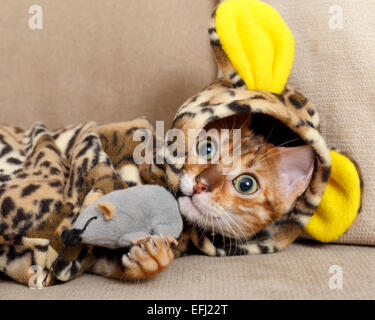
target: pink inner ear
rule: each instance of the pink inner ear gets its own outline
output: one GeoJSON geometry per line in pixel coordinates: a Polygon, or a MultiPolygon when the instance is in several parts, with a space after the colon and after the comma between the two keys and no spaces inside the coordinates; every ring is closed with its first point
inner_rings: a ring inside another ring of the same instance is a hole
{"type": "Polygon", "coordinates": [[[314,167],[314,152],[310,146],[301,146],[299,147],[292,147],[288,148],[282,147],[278,148],[280,159],[280,183],[285,195],[287,201],[293,201],[306,190],[311,178],[314,167]]]}

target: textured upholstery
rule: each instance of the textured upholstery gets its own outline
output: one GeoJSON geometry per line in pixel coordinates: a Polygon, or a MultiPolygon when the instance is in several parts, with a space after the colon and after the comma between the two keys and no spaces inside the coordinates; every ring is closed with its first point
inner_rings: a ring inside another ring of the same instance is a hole
{"type": "Polygon", "coordinates": [[[321,120],[321,130],[329,145],[349,153],[357,160],[362,170],[365,188],[362,211],[352,227],[338,242],[345,243],[375,245],[375,110],[374,106],[375,96],[374,86],[375,76],[375,2],[366,0],[342,0],[334,2],[327,0],[302,1],[294,0],[267,0],[266,2],[275,7],[283,17],[291,29],[296,41],[295,61],[291,77],[289,82],[307,96],[317,106],[321,120]],[[342,29],[331,29],[330,24],[334,26],[335,19],[342,11],[342,29]]]}
{"type": "Polygon", "coordinates": [[[375,248],[357,246],[305,244],[293,244],[284,251],[276,254],[251,256],[216,258],[201,256],[192,256],[176,259],[172,265],[162,273],[154,278],[139,282],[122,282],[93,275],[84,275],[80,278],[68,283],[40,290],[32,290],[22,285],[6,281],[0,283],[0,299],[144,299],[375,299],[375,282],[371,280],[375,266],[375,248]],[[330,275],[330,267],[336,265],[342,267],[342,289],[330,289],[329,282],[331,277],[338,273],[334,270],[330,275]]]}

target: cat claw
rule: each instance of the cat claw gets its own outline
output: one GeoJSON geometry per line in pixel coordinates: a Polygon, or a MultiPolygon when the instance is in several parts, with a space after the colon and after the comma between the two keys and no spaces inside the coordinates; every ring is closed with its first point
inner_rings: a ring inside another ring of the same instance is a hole
{"type": "MultiPolygon", "coordinates": [[[[148,240],[150,240],[152,237],[152,235],[148,235],[140,238],[134,239],[130,242],[134,245],[142,244],[148,240]]],[[[170,244],[178,245],[178,241],[173,237],[169,235],[165,236],[161,234],[160,236],[164,239],[170,244]]]]}
{"type": "Polygon", "coordinates": [[[148,235],[140,238],[134,239],[130,242],[134,245],[141,244],[152,238],[152,235],[148,235]]]}
{"type": "Polygon", "coordinates": [[[123,278],[137,280],[148,278],[157,274],[170,265],[174,257],[174,255],[169,241],[172,241],[173,237],[163,237],[160,235],[154,235],[151,237],[142,237],[142,238],[132,240],[137,242],[142,241],[146,238],[150,238],[143,243],[132,246],[127,254],[122,255],[121,261],[124,268],[124,273],[123,278]]]}
{"type": "Polygon", "coordinates": [[[178,241],[173,237],[169,235],[165,236],[161,234],[160,236],[164,239],[168,241],[170,243],[168,244],[173,244],[177,246],[178,245],[178,241]]]}

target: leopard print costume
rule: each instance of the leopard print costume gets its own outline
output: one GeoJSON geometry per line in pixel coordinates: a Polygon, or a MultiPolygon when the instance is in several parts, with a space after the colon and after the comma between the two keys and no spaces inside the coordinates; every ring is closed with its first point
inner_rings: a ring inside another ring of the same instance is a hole
{"type": "MultiPolygon", "coordinates": [[[[164,165],[137,165],[133,158],[133,150],[140,143],[133,141],[133,135],[138,128],[152,133],[152,128],[147,120],[137,120],[100,126],[90,123],[51,132],[40,122],[27,131],[6,126],[0,127],[0,153],[1,175],[0,202],[1,206],[0,239],[0,270],[17,281],[27,284],[31,275],[29,271],[31,265],[43,266],[45,272],[50,268],[62,247],[60,237],[63,230],[71,227],[85,200],[93,191],[100,190],[104,193],[146,183],[160,184],[170,188],[171,192],[177,193],[179,177],[184,168],[166,161],[164,165]]],[[[218,235],[213,236],[187,225],[179,240],[179,245],[174,251],[175,257],[198,252],[213,256],[266,253],[279,251],[295,240],[317,207],[329,174],[329,159],[324,158],[325,144],[318,132],[319,118],[313,105],[298,92],[288,86],[280,96],[264,92],[239,89],[228,80],[218,80],[184,103],[178,111],[173,124],[173,128],[201,128],[211,121],[234,114],[252,113],[269,113],[283,120],[314,147],[317,156],[315,173],[309,188],[295,206],[294,211],[288,213],[244,244],[236,244],[218,235]]],[[[123,274],[125,270],[120,259],[128,250],[112,250],[81,245],[78,249],[68,249],[60,261],[48,283],[73,279],[88,270],[108,276],[123,274]]]]}
{"type": "MultiPolygon", "coordinates": [[[[41,123],[37,123],[27,130],[0,125],[0,271],[17,281],[27,284],[31,276],[30,269],[32,265],[39,265],[47,277],[46,285],[74,279],[86,271],[121,279],[136,279],[143,278],[161,271],[173,257],[169,251],[162,248],[162,239],[155,239],[159,252],[151,254],[159,263],[157,267],[147,267],[150,257],[143,254],[139,245],[129,249],[109,249],[84,245],[66,250],[62,256],[57,258],[63,247],[61,240],[62,231],[71,227],[81,209],[96,193],[103,194],[116,190],[142,184],[157,184],[165,186],[177,196],[179,192],[179,179],[184,169],[183,165],[175,164],[165,147],[164,164],[136,165],[132,153],[141,141],[134,141],[134,133],[141,128],[147,135],[153,135],[153,128],[147,120],[138,119],[133,121],[101,125],[90,123],[50,131],[41,123]],[[159,257],[163,254],[168,256],[167,263],[161,264],[159,257]],[[130,249],[134,259],[125,258],[130,249]],[[53,273],[47,272],[54,264],[53,273]],[[150,272],[145,271],[145,267],[152,268],[150,272]]],[[[319,131],[319,118],[316,108],[301,94],[288,85],[282,94],[249,90],[226,56],[216,32],[214,12],[209,30],[210,39],[222,77],[185,102],[176,113],[172,127],[181,130],[187,135],[187,129],[203,128],[210,122],[234,115],[251,114],[259,120],[259,127],[263,129],[262,118],[273,119],[281,128],[280,135],[291,134],[299,137],[307,144],[311,145],[315,153],[315,169],[308,189],[297,201],[293,209],[256,235],[240,244],[218,235],[213,236],[186,223],[177,247],[173,248],[175,257],[198,252],[211,256],[240,255],[278,252],[296,239],[306,225],[321,201],[330,173],[331,160],[329,150],[319,131]]],[[[155,158],[157,150],[152,150],[155,158]]],[[[148,251],[152,247],[145,245],[148,251]]]]}
{"type": "MultiPolygon", "coordinates": [[[[85,198],[93,190],[100,190],[105,193],[143,183],[139,172],[140,168],[132,160],[133,149],[139,142],[133,142],[133,133],[142,127],[146,132],[151,132],[151,125],[145,120],[139,119],[129,122],[100,126],[90,123],[51,132],[42,123],[37,123],[26,131],[6,126],[0,126],[1,202],[0,241],[0,270],[20,282],[28,283],[30,265],[38,265],[45,268],[50,267],[62,247],[60,237],[63,230],[70,227],[78,214],[85,198]]],[[[80,248],[79,253],[70,250],[66,254],[67,259],[76,260],[68,266],[74,270],[69,277],[76,276],[74,269],[82,266],[87,255],[87,248],[80,248]]],[[[156,178],[148,177],[150,183],[162,183],[156,178]]],[[[69,262],[60,262],[60,267],[69,262]]]]}

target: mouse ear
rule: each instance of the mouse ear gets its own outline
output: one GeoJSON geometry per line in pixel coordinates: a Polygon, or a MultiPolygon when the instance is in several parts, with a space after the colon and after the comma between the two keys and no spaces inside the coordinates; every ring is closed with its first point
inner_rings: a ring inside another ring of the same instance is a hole
{"type": "Polygon", "coordinates": [[[336,151],[331,150],[332,167],[325,192],[321,202],[314,214],[305,228],[305,231],[310,234],[313,238],[322,242],[330,242],[335,240],[341,236],[351,225],[355,219],[360,209],[361,202],[362,186],[359,167],[351,160],[344,155],[336,151]]]}
{"type": "Polygon", "coordinates": [[[220,69],[224,77],[231,81],[237,88],[246,85],[248,90],[264,90],[280,94],[284,89],[291,70],[294,56],[294,38],[291,32],[277,11],[269,5],[257,0],[227,0],[220,4],[214,13],[209,30],[211,43],[220,69]]]}
{"type": "Polygon", "coordinates": [[[114,205],[109,202],[105,201],[104,201],[97,203],[98,208],[102,211],[104,216],[105,220],[109,220],[113,218],[114,217],[116,213],[116,209],[114,205]]]}

